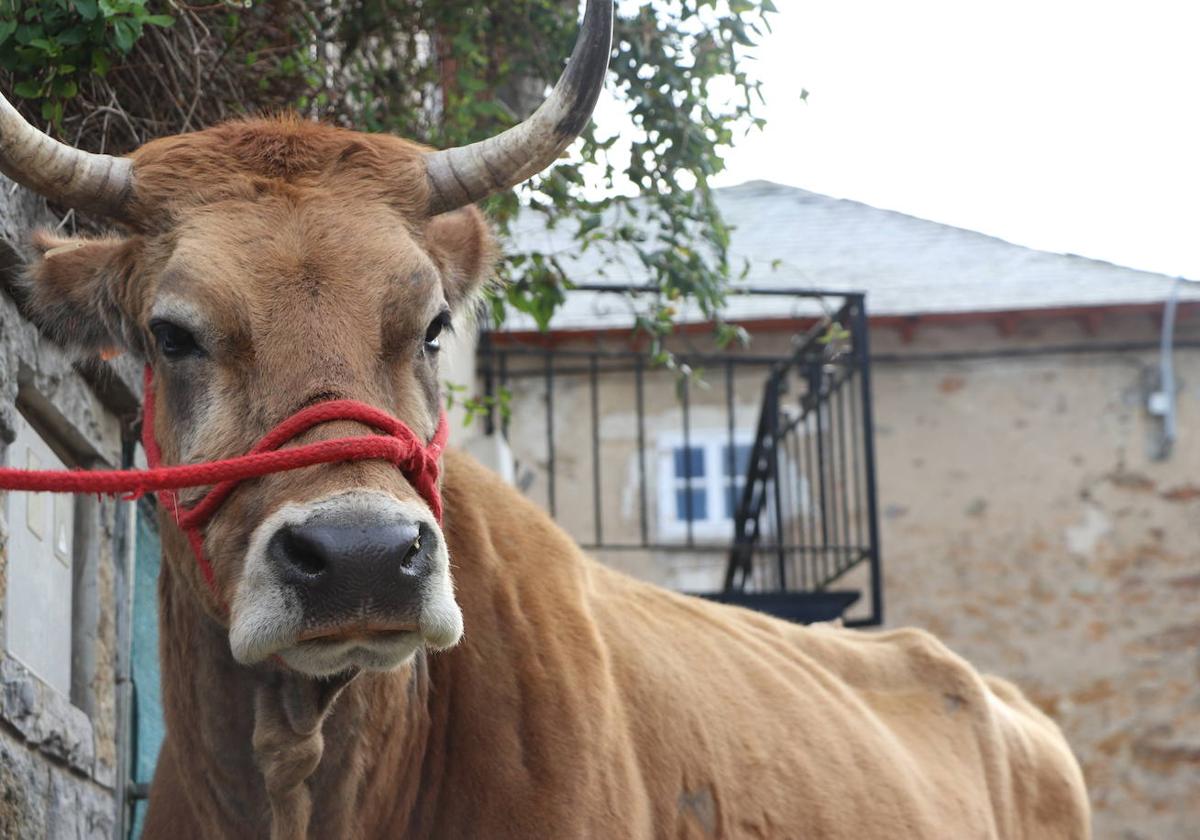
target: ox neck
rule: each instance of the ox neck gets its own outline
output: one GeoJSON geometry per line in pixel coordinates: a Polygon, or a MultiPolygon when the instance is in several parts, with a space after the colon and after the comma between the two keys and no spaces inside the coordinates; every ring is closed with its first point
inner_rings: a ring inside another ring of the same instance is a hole
{"type": "MultiPolygon", "coordinates": [[[[292,698],[320,690],[318,681],[274,666],[245,667],[231,656],[227,630],[207,615],[174,564],[192,562],[184,539],[169,539],[177,534],[164,534],[164,557],[159,586],[163,700],[171,752],[159,761],[169,761],[197,819],[218,830],[213,836],[247,836],[269,836],[272,805],[254,744],[256,721],[264,718],[263,702],[279,705],[268,713],[282,720],[294,716],[292,698]]],[[[391,824],[411,825],[421,821],[415,810],[418,791],[432,786],[425,760],[431,717],[428,667],[423,652],[411,664],[386,674],[361,674],[343,687],[318,724],[319,762],[302,786],[305,797],[312,796],[308,837],[354,837],[362,820],[383,817],[391,824]],[[389,767],[387,790],[371,786],[372,770],[384,763],[389,767]],[[386,708],[386,722],[376,715],[386,708]]]]}

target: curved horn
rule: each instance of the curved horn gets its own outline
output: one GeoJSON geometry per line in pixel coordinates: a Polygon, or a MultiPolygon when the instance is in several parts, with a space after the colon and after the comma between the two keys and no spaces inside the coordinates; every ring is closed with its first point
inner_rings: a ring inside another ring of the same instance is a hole
{"type": "Polygon", "coordinates": [[[522,182],[551,165],[587,124],[604,82],[611,48],[613,0],[588,0],[580,33],[569,61],[550,95],[532,115],[521,123],[493,137],[468,145],[425,154],[425,165],[431,191],[428,212],[433,215],[461,207],[522,182]]]}
{"type": "Polygon", "coordinates": [[[62,144],[30,125],[4,97],[0,94],[0,171],[13,180],[51,200],[70,207],[123,220],[125,199],[130,194],[133,180],[131,160],[106,155],[90,153],[62,144]]]}

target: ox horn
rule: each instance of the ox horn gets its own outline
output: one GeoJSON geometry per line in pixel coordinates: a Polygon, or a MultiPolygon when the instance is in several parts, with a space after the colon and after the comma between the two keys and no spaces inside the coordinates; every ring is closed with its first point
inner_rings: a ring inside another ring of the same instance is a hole
{"type": "Polygon", "coordinates": [[[603,85],[611,49],[613,0],[588,0],[579,36],[569,61],[550,95],[528,119],[496,136],[468,145],[425,154],[426,171],[431,191],[428,212],[433,215],[459,208],[524,181],[551,165],[584,128],[589,120],[603,85]]]}
{"type": "Polygon", "coordinates": [[[16,182],[56,202],[66,206],[119,219],[124,219],[124,203],[132,188],[132,163],[128,159],[86,152],[59,142],[29,124],[4,96],[0,94],[0,171],[16,182]]]}

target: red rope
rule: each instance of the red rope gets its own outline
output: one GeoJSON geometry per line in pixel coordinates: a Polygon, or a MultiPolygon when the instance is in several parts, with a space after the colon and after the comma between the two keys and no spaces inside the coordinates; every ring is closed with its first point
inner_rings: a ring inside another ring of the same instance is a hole
{"type": "Polygon", "coordinates": [[[397,466],[427,503],[439,523],[442,518],[442,502],[438,486],[439,462],[449,433],[446,415],[442,411],[433,439],[426,445],[405,423],[376,408],[354,400],[336,400],[312,405],[283,420],[243,456],[195,464],[162,466],[160,449],[154,433],[154,392],[151,369],[146,366],[142,440],[150,468],[143,470],[29,470],[0,467],[0,489],[40,492],[127,494],[134,499],[148,492],[157,492],[160,502],[172,514],[189,539],[206,583],[221,602],[213,571],[202,550],[203,536],[199,531],[242,480],[326,463],[366,460],[385,460],[397,466]],[[279,448],[316,425],[341,419],[362,423],[382,433],[329,440],[283,449],[279,448]],[[211,485],[211,489],[191,508],[182,508],[173,490],[211,485]]]}

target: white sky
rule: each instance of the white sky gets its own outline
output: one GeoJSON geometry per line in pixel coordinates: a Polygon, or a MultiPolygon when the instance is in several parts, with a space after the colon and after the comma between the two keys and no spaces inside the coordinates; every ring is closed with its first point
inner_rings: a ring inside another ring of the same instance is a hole
{"type": "Polygon", "coordinates": [[[757,75],[765,82],[767,129],[737,142],[716,185],[766,179],[980,231],[1038,249],[1080,254],[1138,268],[1200,280],[1200,2],[1193,0],[903,0],[775,0],[774,32],[757,51],[757,75]],[[808,103],[800,102],[800,90],[809,89],[808,103]]]}

